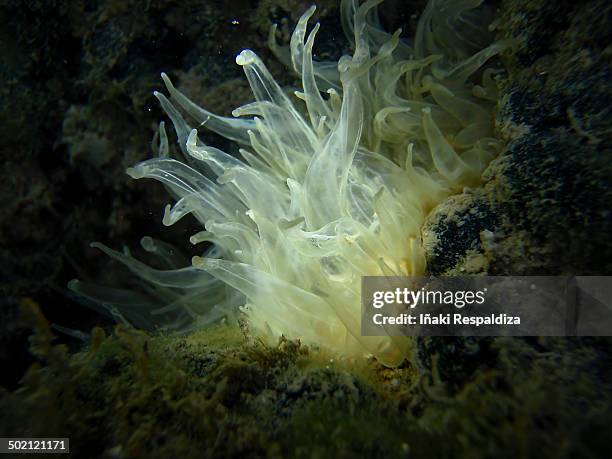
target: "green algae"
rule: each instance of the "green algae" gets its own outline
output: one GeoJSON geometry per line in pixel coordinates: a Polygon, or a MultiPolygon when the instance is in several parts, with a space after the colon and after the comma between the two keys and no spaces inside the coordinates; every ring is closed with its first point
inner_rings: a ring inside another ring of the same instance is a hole
{"type": "MultiPolygon", "coordinates": [[[[0,410],[12,416],[0,418],[0,429],[9,436],[69,436],[74,457],[323,457],[529,457],[538,450],[538,457],[601,457],[603,436],[611,433],[608,420],[612,414],[612,365],[609,341],[601,339],[537,339],[533,341],[499,338],[492,341],[489,359],[460,378],[442,372],[444,349],[429,348],[430,365],[417,368],[409,364],[390,370],[372,360],[352,363],[333,360],[297,342],[282,339],[275,347],[251,341],[238,329],[221,325],[206,333],[200,332],[187,336],[155,336],[120,325],[109,336],[99,327],[92,331],[90,344],[81,352],[70,355],[65,346],[54,344],[51,329],[35,303],[27,300],[23,305],[25,321],[32,330],[31,351],[39,361],[31,366],[17,391],[1,393],[0,410]]],[[[462,356],[458,353],[453,364],[460,369],[462,356]]]]}

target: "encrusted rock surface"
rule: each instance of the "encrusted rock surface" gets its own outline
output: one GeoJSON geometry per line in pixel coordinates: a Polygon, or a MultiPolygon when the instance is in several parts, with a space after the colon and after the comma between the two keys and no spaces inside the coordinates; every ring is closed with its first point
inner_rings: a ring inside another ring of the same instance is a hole
{"type": "Polygon", "coordinates": [[[610,4],[604,1],[592,1],[584,3],[517,0],[503,2],[497,25],[500,36],[517,38],[517,47],[502,57],[508,74],[501,80],[502,96],[496,121],[498,136],[508,142],[505,152],[485,170],[483,187],[451,198],[432,213],[423,230],[429,268],[434,274],[453,273],[485,273],[501,275],[603,275],[612,273],[612,217],[609,204],[612,200],[612,133],[610,128],[612,89],[609,85],[612,51],[609,23],[612,12],[610,4]]]}

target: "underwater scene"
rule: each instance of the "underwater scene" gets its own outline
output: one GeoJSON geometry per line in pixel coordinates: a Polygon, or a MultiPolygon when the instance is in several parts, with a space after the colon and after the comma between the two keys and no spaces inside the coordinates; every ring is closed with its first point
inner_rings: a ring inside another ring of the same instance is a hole
{"type": "Polygon", "coordinates": [[[0,3],[0,150],[3,170],[0,193],[0,453],[9,457],[148,458],[608,458],[612,431],[612,5],[609,1],[467,0],[6,0],[0,3]]]}

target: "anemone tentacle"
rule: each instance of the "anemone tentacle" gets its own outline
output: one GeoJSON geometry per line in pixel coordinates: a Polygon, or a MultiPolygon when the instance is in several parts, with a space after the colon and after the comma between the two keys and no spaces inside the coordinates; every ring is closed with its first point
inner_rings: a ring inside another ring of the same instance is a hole
{"type": "MultiPolygon", "coordinates": [[[[353,56],[343,56],[336,64],[313,61],[313,49],[319,23],[307,32],[315,7],[308,9],[298,22],[287,49],[278,45],[271,34],[271,50],[301,77],[302,87],[295,102],[282,90],[255,52],[245,49],[238,56],[256,100],[233,111],[236,118],[220,117],[198,106],[176,89],[167,75],[161,74],[170,97],[155,93],[176,130],[182,160],[168,158],[168,138],[162,123],[159,130],[159,157],[142,162],[127,170],[133,178],[152,178],[162,181],[178,202],[166,209],[163,223],[169,225],[191,213],[205,229],[191,238],[192,243],[214,242],[214,251],[193,258],[191,267],[156,271],[128,256],[100,246],[107,254],[123,263],[146,283],[150,305],[140,296],[99,290],[81,283],[72,283],[72,288],[139,326],[171,325],[171,329],[198,326],[223,316],[243,314],[252,333],[273,341],[282,335],[330,349],[346,356],[373,355],[388,365],[396,365],[411,351],[408,339],[360,336],[360,280],[365,275],[423,275],[427,269],[419,231],[428,212],[450,194],[478,184],[483,170],[502,147],[494,137],[494,113],[497,97],[492,58],[510,44],[493,41],[488,28],[492,12],[479,0],[453,1],[431,0],[422,15],[412,44],[400,40],[400,30],[391,35],[381,29],[375,9],[380,0],[342,0],[343,27],[354,48],[353,56]],[[241,159],[205,144],[203,137],[207,128],[241,145],[241,159]]],[[[147,238],[142,245],[171,264],[164,246],[147,238]]]]}

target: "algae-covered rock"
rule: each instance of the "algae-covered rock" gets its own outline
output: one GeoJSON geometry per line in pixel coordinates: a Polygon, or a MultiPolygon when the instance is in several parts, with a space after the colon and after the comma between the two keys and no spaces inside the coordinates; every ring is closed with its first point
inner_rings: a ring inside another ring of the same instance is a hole
{"type": "Polygon", "coordinates": [[[583,3],[566,2],[556,3],[533,0],[509,0],[501,4],[499,18],[496,22],[499,36],[516,39],[515,48],[503,56],[507,74],[499,80],[502,96],[496,122],[498,135],[508,143],[505,152],[485,170],[483,187],[450,199],[431,214],[423,230],[430,269],[434,273],[474,271],[470,265],[475,254],[483,255],[487,261],[482,272],[501,275],[550,274],[603,275],[611,272],[612,244],[608,236],[612,231],[612,216],[608,207],[612,199],[612,132],[610,128],[612,91],[609,84],[611,57],[609,20],[611,8],[608,2],[594,1],[583,3]]]}
{"type": "Polygon", "coordinates": [[[13,392],[3,391],[0,401],[1,416],[0,429],[7,436],[46,436],[69,437],[73,457],[107,458],[226,457],[454,457],[463,458],[532,457],[535,450],[541,458],[605,457],[603,440],[610,430],[612,377],[609,343],[601,341],[537,339],[531,342],[502,338],[488,343],[490,354],[496,356],[494,365],[465,374],[465,367],[457,366],[463,377],[454,379],[426,369],[417,370],[409,365],[391,370],[373,361],[353,363],[333,360],[320,351],[282,338],[276,347],[250,341],[236,328],[224,325],[188,336],[154,336],[119,325],[110,336],[95,328],[85,350],[71,355],[63,345],[54,345],[50,327],[34,302],[23,304],[25,322],[32,328],[31,350],[38,360],[27,372],[19,389],[13,392]]]}
{"type": "MultiPolygon", "coordinates": [[[[508,143],[500,157],[493,161],[483,175],[483,186],[450,198],[431,213],[422,231],[430,272],[441,275],[604,275],[610,273],[612,256],[612,216],[609,209],[612,198],[612,141],[609,74],[611,56],[609,21],[611,10],[608,2],[549,2],[534,0],[509,0],[501,3],[496,27],[500,37],[516,39],[515,47],[502,56],[507,73],[498,80],[502,93],[496,124],[497,134],[508,143]]],[[[471,378],[478,378],[499,363],[498,349],[519,347],[527,352],[532,345],[544,354],[548,347],[562,348],[575,346],[565,339],[531,340],[472,339],[433,337],[418,341],[419,365],[434,372],[440,380],[452,386],[471,378]]],[[[591,344],[579,340],[575,345],[589,350],[591,344]]],[[[603,349],[609,349],[609,341],[603,340],[603,349]]]]}

